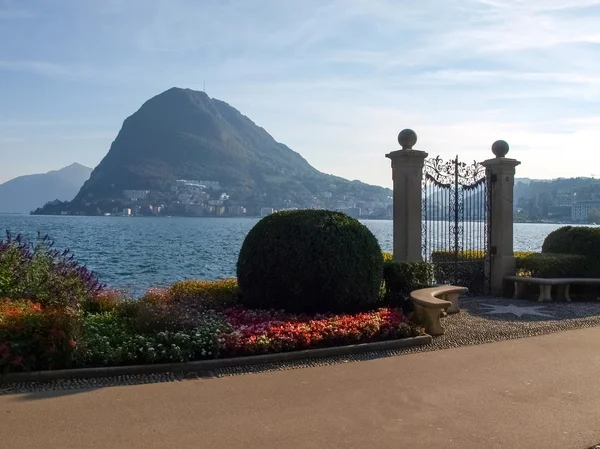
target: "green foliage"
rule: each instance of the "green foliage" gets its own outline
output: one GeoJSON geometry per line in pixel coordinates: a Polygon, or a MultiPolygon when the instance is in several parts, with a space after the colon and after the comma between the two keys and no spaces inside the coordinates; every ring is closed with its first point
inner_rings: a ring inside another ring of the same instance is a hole
{"type": "Polygon", "coordinates": [[[206,316],[203,322],[196,329],[172,331],[158,331],[146,334],[137,332],[126,319],[114,312],[105,312],[100,314],[90,314],[85,318],[83,340],[76,354],[76,361],[79,366],[110,366],[128,364],[183,362],[217,357],[219,350],[219,335],[228,328],[222,319],[216,315],[206,316]]]}
{"type": "Polygon", "coordinates": [[[211,281],[189,280],[177,282],[170,289],[170,293],[174,301],[181,301],[192,302],[210,309],[219,309],[233,306],[238,302],[239,292],[238,284],[236,278],[229,278],[216,281],[211,281]]]}
{"type": "Polygon", "coordinates": [[[585,257],[585,268],[579,271],[580,276],[585,276],[596,277],[600,276],[600,228],[587,227],[581,226],[565,226],[550,233],[546,238],[542,247],[542,253],[546,253],[580,255],[585,257]]]}
{"type": "Polygon", "coordinates": [[[542,253],[575,254],[582,255],[587,257],[596,258],[600,255],[600,228],[577,226],[565,226],[554,231],[549,234],[544,241],[542,248],[542,253]]]}
{"type": "Polygon", "coordinates": [[[486,292],[485,258],[486,256],[484,251],[476,250],[468,250],[466,251],[460,251],[457,255],[452,251],[434,251],[432,254],[432,262],[434,266],[434,273],[435,281],[440,284],[448,284],[452,283],[459,286],[463,286],[468,288],[470,292],[482,293],[486,292]]]}
{"type": "Polygon", "coordinates": [[[434,270],[432,264],[425,262],[396,262],[389,260],[384,261],[383,273],[386,302],[389,304],[402,307],[405,313],[412,310],[412,303],[410,300],[410,293],[415,290],[431,286],[433,282],[434,270]]]}
{"type": "Polygon", "coordinates": [[[123,343],[129,340],[133,335],[132,329],[125,320],[115,312],[100,312],[102,313],[89,314],[85,317],[83,327],[83,338],[76,353],[75,359],[77,366],[107,366],[118,365],[122,363],[124,359],[122,347],[123,343]]]}
{"type": "Polygon", "coordinates": [[[539,253],[515,253],[516,261],[517,274],[522,276],[548,278],[573,277],[586,277],[589,270],[586,257],[581,255],[571,254],[539,253]]]}
{"type": "Polygon", "coordinates": [[[53,308],[42,308],[38,303],[34,303],[28,300],[13,300],[5,299],[0,301],[0,371],[41,370],[63,368],[69,367],[81,332],[81,315],[75,310],[68,308],[59,309],[53,308]]]}
{"type": "Polygon", "coordinates": [[[248,234],[241,249],[237,266],[238,281],[242,293],[241,302],[250,308],[282,309],[295,312],[349,312],[374,306],[378,301],[382,277],[383,257],[377,240],[366,227],[356,220],[342,213],[322,210],[301,210],[276,213],[261,220],[248,234]]]}
{"type": "Polygon", "coordinates": [[[91,301],[102,288],[94,274],[76,262],[67,250],[61,252],[52,248],[53,243],[46,238],[40,238],[34,243],[25,242],[20,235],[14,238],[8,233],[6,240],[0,240],[0,297],[19,298],[30,299],[39,303],[44,307],[71,307],[78,308],[86,302],[91,301]]]}

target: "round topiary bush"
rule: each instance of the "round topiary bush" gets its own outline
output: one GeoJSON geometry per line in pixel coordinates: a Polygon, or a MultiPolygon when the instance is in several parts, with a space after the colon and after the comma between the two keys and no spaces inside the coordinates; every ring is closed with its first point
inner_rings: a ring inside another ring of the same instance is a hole
{"type": "Polygon", "coordinates": [[[550,233],[544,241],[542,248],[542,253],[574,254],[589,257],[597,258],[600,253],[600,228],[580,226],[564,226],[550,233]]]}
{"type": "Polygon", "coordinates": [[[375,305],[379,301],[382,278],[383,258],[377,239],[366,227],[356,220],[342,213],[320,210],[301,210],[275,213],[260,220],[248,234],[241,249],[237,265],[237,273],[242,303],[250,308],[281,309],[293,312],[315,313],[320,312],[351,312],[366,309],[375,305]]]}

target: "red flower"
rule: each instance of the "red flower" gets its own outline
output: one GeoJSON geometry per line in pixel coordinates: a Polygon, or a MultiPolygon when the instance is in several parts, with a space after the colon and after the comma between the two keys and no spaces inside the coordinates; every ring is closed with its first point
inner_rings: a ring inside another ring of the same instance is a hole
{"type": "Polygon", "coordinates": [[[222,339],[225,352],[233,354],[251,354],[257,351],[263,352],[267,349],[271,352],[302,349],[327,345],[354,343],[397,337],[399,325],[408,322],[400,310],[381,309],[375,312],[350,315],[317,315],[311,318],[305,315],[297,315],[271,311],[260,311],[237,308],[223,312],[234,331],[223,335],[222,339]]]}

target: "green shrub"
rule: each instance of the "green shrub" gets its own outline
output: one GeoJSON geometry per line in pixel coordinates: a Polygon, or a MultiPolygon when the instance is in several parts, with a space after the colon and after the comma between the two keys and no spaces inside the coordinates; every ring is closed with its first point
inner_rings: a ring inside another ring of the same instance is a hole
{"type": "Polygon", "coordinates": [[[427,262],[403,262],[385,261],[383,271],[386,302],[393,306],[401,307],[405,313],[412,310],[412,303],[410,300],[410,293],[415,290],[431,286],[433,282],[434,273],[433,266],[427,262]]]}
{"type": "Polygon", "coordinates": [[[538,254],[538,253],[531,251],[516,251],[512,254],[514,254],[514,256],[517,260],[520,259],[527,257],[533,254],[538,254]]]}
{"type": "Polygon", "coordinates": [[[236,305],[238,301],[239,291],[237,280],[234,278],[228,278],[215,281],[188,280],[177,282],[171,286],[170,293],[174,301],[189,301],[194,302],[207,308],[219,309],[236,305]]]}
{"type": "Polygon", "coordinates": [[[542,253],[574,254],[581,255],[592,258],[597,258],[600,254],[600,228],[596,228],[580,226],[565,226],[550,233],[546,238],[542,246],[542,253]]]}
{"type": "Polygon", "coordinates": [[[28,300],[13,300],[5,299],[0,301],[0,371],[42,370],[66,368],[70,367],[73,354],[78,344],[79,337],[81,333],[81,316],[79,312],[69,308],[42,308],[39,303],[35,303],[28,300]]]}
{"type": "Polygon", "coordinates": [[[129,364],[180,362],[210,358],[217,358],[220,346],[219,336],[229,329],[222,318],[214,314],[207,314],[197,328],[186,330],[159,330],[155,329],[147,333],[137,332],[124,317],[114,312],[103,312],[105,313],[87,315],[85,319],[83,337],[76,354],[76,361],[79,366],[111,366],[129,364]]]}
{"type": "Polygon", "coordinates": [[[113,311],[86,315],[84,320],[83,329],[83,336],[81,342],[78,346],[75,356],[75,361],[78,366],[112,366],[121,364],[125,361],[126,357],[122,348],[123,343],[133,337],[133,332],[127,321],[117,313],[113,311]]]}
{"type": "Polygon", "coordinates": [[[237,267],[238,280],[242,295],[241,302],[251,308],[282,309],[294,312],[350,312],[375,306],[380,301],[379,294],[382,280],[383,256],[377,240],[366,227],[356,220],[342,213],[322,210],[282,211],[260,220],[247,236],[240,251],[237,267]]]}
{"type": "Polygon", "coordinates": [[[8,232],[6,239],[0,241],[0,297],[19,298],[30,299],[39,303],[44,307],[69,307],[78,308],[88,301],[92,300],[97,293],[103,290],[101,286],[94,274],[78,263],[67,250],[61,251],[52,248],[53,243],[46,238],[39,237],[35,243],[25,242],[20,235],[13,238],[8,232]]]}
{"type": "Polygon", "coordinates": [[[431,258],[434,268],[434,274],[435,282],[439,284],[452,284],[467,287],[471,293],[487,293],[486,259],[486,255],[484,251],[476,250],[469,250],[465,251],[460,251],[457,255],[452,251],[434,251],[431,258]]]}
{"type": "Polygon", "coordinates": [[[546,238],[542,247],[542,253],[555,254],[568,254],[581,255],[586,257],[585,268],[580,272],[579,276],[584,276],[596,277],[600,276],[600,228],[596,228],[580,226],[565,226],[550,233],[546,238]]]}
{"type": "Polygon", "coordinates": [[[581,255],[571,254],[537,253],[516,253],[516,262],[517,274],[522,276],[548,278],[573,277],[586,277],[589,270],[586,257],[581,255]]]}

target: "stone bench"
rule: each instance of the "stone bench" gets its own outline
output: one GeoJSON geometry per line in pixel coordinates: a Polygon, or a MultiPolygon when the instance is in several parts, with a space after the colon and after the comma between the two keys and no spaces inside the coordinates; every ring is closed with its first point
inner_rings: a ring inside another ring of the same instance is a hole
{"type": "Polygon", "coordinates": [[[539,302],[548,301],[552,301],[552,286],[557,286],[558,299],[563,299],[570,302],[570,285],[574,284],[587,285],[600,285],[600,278],[539,278],[519,276],[507,276],[505,279],[514,283],[515,288],[514,299],[522,298],[524,289],[526,285],[540,285],[539,302]]]}
{"type": "Polygon", "coordinates": [[[442,285],[435,287],[421,289],[413,291],[410,296],[415,308],[415,312],[420,321],[424,323],[425,331],[431,335],[440,335],[444,333],[444,328],[441,326],[440,319],[444,311],[448,313],[459,313],[458,302],[459,295],[467,292],[469,288],[447,285],[442,285]]]}

